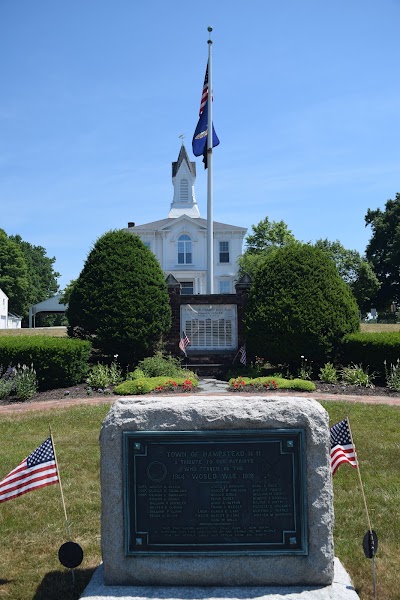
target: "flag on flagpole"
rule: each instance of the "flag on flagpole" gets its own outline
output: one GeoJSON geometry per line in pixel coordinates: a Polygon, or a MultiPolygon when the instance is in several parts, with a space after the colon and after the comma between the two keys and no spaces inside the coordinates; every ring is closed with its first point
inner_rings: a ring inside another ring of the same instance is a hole
{"type": "MultiPolygon", "coordinates": [[[[199,156],[203,155],[203,161],[205,169],[207,168],[207,146],[208,124],[208,111],[209,89],[209,66],[207,62],[207,66],[204,80],[201,98],[198,123],[193,137],[192,144],[193,153],[195,156],[199,156]]],[[[212,124],[212,147],[218,146],[220,142],[212,124]]]]}
{"type": "Polygon", "coordinates": [[[206,71],[204,80],[202,93],[200,105],[199,115],[200,117],[203,112],[208,98],[208,62],[207,64],[206,71]]]}
{"type": "Polygon", "coordinates": [[[240,356],[240,360],[239,358],[240,363],[241,363],[246,366],[247,362],[246,347],[245,343],[239,350],[240,356]]]}
{"type": "Polygon", "coordinates": [[[49,437],[14,469],[0,482],[0,503],[7,501],[33,490],[57,483],[59,480],[53,445],[51,437],[49,437]]]}
{"type": "Polygon", "coordinates": [[[339,466],[344,463],[348,463],[355,468],[357,468],[357,462],[355,448],[352,442],[348,421],[347,418],[333,426],[330,430],[330,437],[331,451],[330,451],[332,475],[334,475],[339,466]]]}
{"type": "Polygon", "coordinates": [[[190,346],[190,341],[184,331],[183,333],[179,343],[179,347],[185,355],[187,354],[186,352],[186,348],[189,344],[190,346]]]}
{"type": "MultiPolygon", "coordinates": [[[[208,100],[207,100],[205,108],[201,114],[193,137],[192,144],[192,148],[194,156],[199,156],[203,155],[203,160],[205,168],[207,168],[207,146],[208,124],[208,113],[207,106],[208,100]]],[[[212,147],[218,146],[220,142],[213,125],[212,130],[212,147]]]]}

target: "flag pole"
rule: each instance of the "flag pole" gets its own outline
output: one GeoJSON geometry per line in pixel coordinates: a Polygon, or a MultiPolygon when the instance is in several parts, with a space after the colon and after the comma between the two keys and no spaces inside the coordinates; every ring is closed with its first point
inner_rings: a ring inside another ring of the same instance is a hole
{"type": "Polygon", "coordinates": [[[349,419],[347,416],[346,418],[350,434],[351,441],[354,451],[356,461],[357,465],[357,469],[360,485],[361,490],[365,508],[367,519],[369,531],[372,532],[372,528],[369,514],[367,506],[363,483],[361,477],[360,469],[358,459],[356,448],[354,442],[350,425],[349,419]]]}
{"type": "Polygon", "coordinates": [[[212,27],[208,26],[209,35],[208,46],[208,116],[207,125],[208,123],[207,139],[207,168],[208,172],[207,181],[207,294],[214,294],[214,273],[213,246],[214,242],[213,225],[213,179],[212,158],[213,136],[212,103],[213,96],[212,81],[212,42],[211,37],[212,27]]]}
{"type": "Polygon", "coordinates": [[[60,474],[58,464],[55,447],[53,436],[50,426],[49,427],[50,435],[54,454],[57,472],[60,488],[60,490],[62,502],[64,512],[66,529],[67,531],[68,540],[71,541],[71,536],[70,529],[67,516],[66,507],[64,498],[63,491],[60,474]]]}
{"type": "MultiPolygon", "coordinates": [[[[349,420],[348,415],[346,418],[350,435],[351,443],[354,450],[357,467],[358,476],[361,490],[368,523],[369,536],[370,540],[370,544],[374,545],[371,521],[370,518],[365,495],[364,488],[361,476],[359,463],[355,444],[353,438],[349,420]]],[[[372,559],[373,582],[374,588],[374,599],[377,600],[376,572],[375,563],[375,549],[373,549],[371,560],[372,559]]]]}

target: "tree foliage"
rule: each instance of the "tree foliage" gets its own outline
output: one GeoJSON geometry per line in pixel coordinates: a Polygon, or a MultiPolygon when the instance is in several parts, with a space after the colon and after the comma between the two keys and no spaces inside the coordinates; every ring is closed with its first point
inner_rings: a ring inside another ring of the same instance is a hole
{"type": "Polygon", "coordinates": [[[125,231],[110,231],[98,239],[88,256],[83,269],[72,288],[67,315],[70,326],[68,333],[89,340],[106,355],[118,354],[121,362],[125,364],[131,364],[153,353],[164,332],[168,331],[171,325],[171,312],[168,294],[162,270],[153,254],[138,237],[125,231]]]}
{"type": "Polygon", "coordinates": [[[374,210],[368,209],[365,219],[366,225],[370,225],[372,229],[372,236],[366,248],[366,257],[372,264],[381,286],[377,294],[377,308],[387,310],[393,301],[400,304],[400,193],[397,193],[395,200],[390,199],[386,202],[384,210],[378,209],[374,210]]]}
{"type": "Polygon", "coordinates": [[[28,300],[28,291],[29,287],[28,268],[21,249],[16,242],[9,238],[4,230],[0,229],[0,287],[9,298],[9,311],[22,316],[26,313],[29,305],[28,300]]]}
{"type": "Polygon", "coordinates": [[[296,241],[296,239],[284,221],[282,220],[278,222],[274,221],[270,222],[267,216],[256,225],[252,225],[253,233],[248,235],[246,238],[247,250],[250,253],[263,253],[277,247],[281,247],[296,241]]]}
{"type": "Polygon", "coordinates": [[[276,249],[297,242],[295,237],[283,220],[278,222],[274,221],[270,221],[268,217],[266,217],[256,225],[252,225],[253,232],[246,237],[246,248],[245,253],[238,259],[239,269],[239,277],[246,273],[253,277],[256,271],[263,262],[264,257],[276,249]]]}
{"type": "Polygon", "coordinates": [[[9,298],[9,310],[23,317],[26,322],[28,316],[29,306],[55,295],[58,290],[57,278],[61,275],[53,270],[54,258],[46,257],[46,250],[40,246],[35,246],[23,240],[20,235],[8,236],[4,231],[0,229],[0,286],[9,298]]]}
{"type": "Polygon", "coordinates": [[[72,291],[76,282],[76,279],[72,279],[66,286],[62,292],[60,296],[60,303],[64,304],[68,304],[72,293],[72,291]]]}
{"type": "Polygon", "coordinates": [[[28,300],[29,306],[54,296],[58,292],[59,288],[57,280],[61,273],[54,271],[55,256],[51,258],[46,255],[46,249],[41,246],[35,246],[23,240],[20,235],[10,236],[10,239],[17,243],[23,254],[28,270],[28,300]]]}
{"type": "Polygon", "coordinates": [[[325,252],[308,244],[293,244],[279,249],[267,256],[255,275],[250,293],[245,320],[247,330],[249,351],[274,363],[298,364],[302,355],[318,365],[334,357],[341,339],[344,335],[358,330],[359,324],[358,309],[352,293],[339,275],[335,266],[325,252]]]}
{"type": "Polygon", "coordinates": [[[316,241],[315,246],[325,252],[334,262],[339,273],[342,278],[349,286],[357,302],[360,311],[364,314],[370,311],[380,286],[378,279],[371,264],[355,250],[347,250],[338,240],[331,242],[326,239],[320,239],[316,241]]]}

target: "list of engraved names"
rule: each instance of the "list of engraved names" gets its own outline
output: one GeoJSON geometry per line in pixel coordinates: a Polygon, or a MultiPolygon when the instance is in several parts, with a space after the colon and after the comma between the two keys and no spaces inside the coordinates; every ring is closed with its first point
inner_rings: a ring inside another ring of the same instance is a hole
{"type": "Polygon", "coordinates": [[[144,441],[134,456],[134,489],[131,496],[131,508],[134,513],[132,536],[137,546],[186,546],[191,545],[213,547],[250,545],[256,548],[260,545],[287,545],[289,537],[291,546],[296,547],[299,543],[297,528],[299,496],[296,457],[298,453],[298,441],[295,436],[282,438],[205,442],[193,441],[174,443],[144,441]]]}

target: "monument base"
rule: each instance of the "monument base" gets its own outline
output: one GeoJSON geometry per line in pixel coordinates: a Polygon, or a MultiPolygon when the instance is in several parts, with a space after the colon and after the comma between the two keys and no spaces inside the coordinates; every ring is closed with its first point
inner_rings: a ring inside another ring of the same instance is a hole
{"type": "Polygon", "coordinates": [[[105,586],[103,565],[99,566],[80,598],[90,600],[101,600],[105,599],[112,600],[120,599],[133,600],[233,600],[332,600],[359,600],[359,596],[354,589],[350,577],[337,557],[334,561],[334,575],[333,584],[326,586],[279,586],[221,587],[159,586],[105,586]]]}

